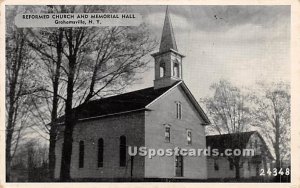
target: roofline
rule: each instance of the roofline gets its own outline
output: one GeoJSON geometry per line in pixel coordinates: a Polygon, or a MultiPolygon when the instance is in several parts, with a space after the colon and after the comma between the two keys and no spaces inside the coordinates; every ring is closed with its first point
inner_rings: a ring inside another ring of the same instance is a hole
{"type": "Polygon", "coordinates": [[[180,81],[176,84],[170,88],[158,97],[151,102],[144,107],[147,108],[155,102],[165,95],[170,91],[176,87],[181,83],[184,82],[182,80],[180,81]]]}
{"type": "Polygon", "coordinates": [[[272,158],[272,160],[275,160],[275,158],[270,151],[269,147],[266,143],[264,139],[258,131],[253,131],[254,133],[258,135],[266,147],[269,154],[272,158]]]}
{"type": "MultiPolygon", "coordinates": [[[[207,139],[207,137],[219,136],[223,136],[231,134],[238,134],[247,133],[251,133],[250,137],[248,138],[250,139],[251,136],[255,134],[259,135],[258,136],[262,141],[265,146],[266,146],[267,150],[267,151],[272,158],[272,160],[276,160],[275,159],[271,152],[270,151],[269,147],[266,143],[264,139],[258,131],[246,131],[246,132],[230,133],[224,134],[208,135],[204,137],[207,139]]],[[[247,140],[247,142],[248,144],[249,140],[247,140]]]]}
{"type": "Polygon", "coordinates": [[[198,111],[200,115],[203,119],[206,122],[201,124],[203,125],[210,125],[211,123],[208,117],[197,101],[193,95],[184,82],[182,82],[183,84],[183,88],[187,91],[189,95],[192,100],[195,107],[198,111]]]}
{"type": "Polygon", "coordinates": [[[206,135],[206,137],[218,136],[222,136],[236,134],[248,133],[252,133],[252,134],[258,131],[246,131],[244,132],[239,132],[233,133],[219,134],[210,135],[206,135]]]}
{"type": "Polygon", "coordinates": [[[211,124],[211,123],[207,116],[194,97],[183,81],[182,80],[180,81],[165,92],[150,103],[144,108],[149,108],[149,106],[150,106],[158,100],[164,96],[173,89],[179,85],[183,83],[183,87],[186,92],[188,92],[188,96],[190,96],[189,98],[193,99],[192,100],[193,105],[194,105],[201,117],[206,122],[201,124],[202,125],[207,125],[211,124]]]}
{"type": "MultiPolygon", "coordinates": [[[[82,118],[77,120],[80,121],[84,121],[88,120],[101,118],[110,116],[119,115],[130,113],[135,112],[142,111],[146,111],[150,109],[145,108],[141,108],[139,109],[126,111],[115,113],[108,114],[97,116],[86,118],[82,118]]],[[[65,124],[63,123],[57,123],[60,124],[65,124]]]]}
{"type": "Polygon", "coordinates": [[[170,52],[172,52],[182,57],[183,58],[186,56],[181,54],[180,53],[173,49],[169,49],[169,50],[161,52],[160,51],[155,53],[151,54],[152,57],[156,57],[156,56],[164,54],[170,52]]]}
{"type": "MultiPolygon", "coordinates": [[[[105,97],[98,99],[87,101],[89,102],[84,105],[91,103],[92,102],[93,102],[101,100],[110,99],[114,97],[121,96],[121,95],[125,95],[136,92],[143,90],[149,89],[154,87],[147,87],[145,88],[139,89],[123,93],[112,95],[111,95],[107,97],[105,97]]],[[[81,104],[75,107],[76,108],[77,108],[83,105],[84,104],[81,104]]]]}

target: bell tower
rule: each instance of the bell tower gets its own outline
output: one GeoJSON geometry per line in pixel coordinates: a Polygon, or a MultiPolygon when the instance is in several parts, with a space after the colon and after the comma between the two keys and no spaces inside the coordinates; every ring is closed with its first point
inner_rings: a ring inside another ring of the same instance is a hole
{"type": "Polygon", "coordinates": [[[182,80],[182,60],[184,56],[178,52],[174,34],[172,25],[169,13],[168,7],[167,6],[166,10],[164,23],[161,40],[160,45],[159,52],[152,54],[155,60],[155,72],[154,89],[157,89],[170,86],[171,85],[177,81],[182,80]]]}

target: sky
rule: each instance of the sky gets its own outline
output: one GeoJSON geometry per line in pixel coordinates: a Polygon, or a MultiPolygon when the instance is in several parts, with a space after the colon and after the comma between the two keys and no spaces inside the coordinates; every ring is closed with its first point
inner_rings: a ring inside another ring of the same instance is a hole
{"type": "MultiPolygon", "coordinates": [[[[250,87],[257,81],[275,82],[282,81],[290,81],[290,6],[208,6],[194,5],[192,6],[169,6],[169,10],[179,53],[186,56],[183,60],[183,79],[197,100],[212,95],[212,93],[209,89],[210,85],[222,79],[226,79],[238,86],[243,86],[250,87]]],[[[143,22],[147,24],[153,36],[160,42],[165,14],[166,6],[128,6],[131,12],[140,13],[143,18],[143,22]]],[[[135,90],[153,86],[154,72],[154,60],[149,53],[148,58],[153,60],[150,63],[151,69],[138,76],[142,78],[133,85],[128,88],[127,91],[135,90]]],[[[154,52],[158,51],[159,45],[158,45],[154,52]]]]}
{"type": "MultiPolygon", "coordinates": [[[[183,60],[183,79],[196,98],[197,100],[212,94],[209,89],[210,85],[222,79],[226,79],[238,86],[242,86],[251,87],[255,82],[263,80],[267,82],[290,81],[290,6],[208,6],[195,5],[191,6],[169,6],[169,10],[177,44],[178,51],[186,56],[183,60]]],[[[166,6],[131,6],[132,11],[142,14],[143,20],[148,26],[152,34],[160,41],[166,6]]],[[[153,86],[154,72],[153,68],[154,64],[154,58],[150,63],[151,68],[142,75],[138,75],[143,78],[127,90],[135,90],[153,86]]],[[[157,48],[154,52],[158,51],[159,45],[157,48]]]]}

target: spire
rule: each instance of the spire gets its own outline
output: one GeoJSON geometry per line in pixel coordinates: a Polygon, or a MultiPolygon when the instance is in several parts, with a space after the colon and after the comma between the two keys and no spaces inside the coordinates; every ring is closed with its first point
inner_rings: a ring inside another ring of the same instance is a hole
{"type": "Polygon", "coordinates": [[[158,88],[168,87],[180,80],[182,80],[182,60],[184,56],[177,51],[177,47],[173,30],[169,13],[168,7],[167,6],[166,11],[164,23],[161,40],[159,52],[152,54],[155,60],[155,72],[154,89],[160,89],[158,88]]]}
{"type": "Polygon", "coordinates": [[[170,50],[171,49],[177,51],[177,47],[174,34],[172,25],[169,13],[168,6],[167,6],[166,10],[164,23],[161,40],[159,52],[165,52],[170,50]]]}

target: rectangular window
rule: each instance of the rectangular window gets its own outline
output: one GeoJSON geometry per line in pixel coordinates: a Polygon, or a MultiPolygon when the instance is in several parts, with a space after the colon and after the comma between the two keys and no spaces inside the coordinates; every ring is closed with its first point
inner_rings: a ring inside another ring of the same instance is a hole
{"type": "Polygon", "coordinates": [[[79,168],[83,168],[84,166],[84,141],[80,141],[79,144],[79,168]]]}
{"type": "Polygon", "coordinates": [[[177,102],[176,105],[176,115],[177,119],[182,119],[182,107],[180,102],[177,102]]]}
{"type": "Polygon", "coordinates": [[[190,145],[192,144],[192,134],[191,130],[187,130],[187,144],[190,145]]]}
{"type": "Polygon", "coordinates": [[[263,147],[262,143],[259,143],[257,149],[257,154],[259,154],[263,151],[263,147]]]}
{"type": "Polygon", "coordinates": [[[166,142],[170,142],[170,128],[171,127],[167,126],[165,128],[165,140],[166,142]]]}
{"type": "Polygon", "coordinates": [[[182,177],[183,175],[183,156],[179,155],[180,156],[176,156],[175,159],[175,169],[176,177],[182,177]]]}
{"type": "Polygon", "coordinates": [[[268,161],[267,165],[267,169],[270,169],[271,167],[270,163],[268,161]]]}
{"type": "Polygon", "coordinates": [[[247,161],[248,171],[251,171],[251,165],[249,161],[247,161]]]}

